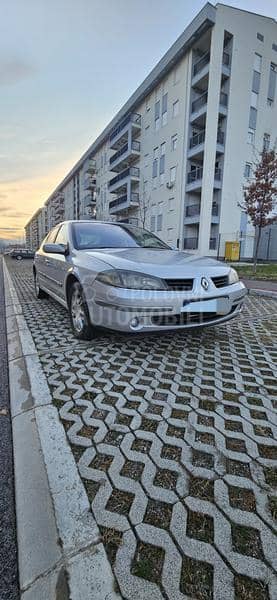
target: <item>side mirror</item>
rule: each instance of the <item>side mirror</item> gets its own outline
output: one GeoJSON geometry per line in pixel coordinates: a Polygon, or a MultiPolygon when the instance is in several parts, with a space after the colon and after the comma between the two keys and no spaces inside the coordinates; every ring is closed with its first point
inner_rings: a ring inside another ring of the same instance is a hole
{"type": "Polygon", "coordinates": [[[67,255],[68,253],[68,245],[66,244],[59,244],[51,243],[47,243],[43,245],[43,251],[46,253],[50,253],[63,255],[67,255]]]}

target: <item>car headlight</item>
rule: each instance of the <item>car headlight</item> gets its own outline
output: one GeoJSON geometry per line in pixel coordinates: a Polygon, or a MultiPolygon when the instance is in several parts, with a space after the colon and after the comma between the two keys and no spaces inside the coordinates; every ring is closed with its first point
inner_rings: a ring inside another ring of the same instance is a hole
{"type": "Polygon", "coordinates": [[[112,269],[101,272],[97,275],[96,280],[107,285],[128,289],[149,290],[168,290],[166,283],[162,280],[156,277],[141,273],[133,271],[112,269]]]}
{"type": "Polygon", "coordinates": [[[236,273],[235,269],[231,268],[229,272],[228,279],[228,283],[231,284],[237,283],[239,280],[239,278],[237,272],[236,273]]]}

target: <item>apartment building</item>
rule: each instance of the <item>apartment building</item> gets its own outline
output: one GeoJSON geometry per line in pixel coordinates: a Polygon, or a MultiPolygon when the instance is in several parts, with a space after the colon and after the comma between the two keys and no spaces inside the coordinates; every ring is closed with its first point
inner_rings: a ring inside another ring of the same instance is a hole
{"type": "Polygon", "coordinates": [[[214,256],[224,256],[225,241],[241,240],[241,256],[247,258],[253,255],[254,232],[238,205],[242,198],[243,187],[251,177],[253,165],[262,149],[274,146],[277,138],[277,24],[274,19],[224,5],[207,3],[74,167],[44,204],[45,217],[39,211],[26,225],[26,240],[33,219],[44,220],[44,232],[63,219],[106,219],[142,225],[154,232],[171,245],[197,253],[214,256]]]}

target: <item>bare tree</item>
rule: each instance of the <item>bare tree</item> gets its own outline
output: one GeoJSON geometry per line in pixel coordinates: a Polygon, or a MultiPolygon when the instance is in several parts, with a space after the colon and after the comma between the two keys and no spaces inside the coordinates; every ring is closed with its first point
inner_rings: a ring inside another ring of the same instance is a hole
{"type": "Polygon", "coordinates": [[[139,211],[138,209],[139,215],[139,219],[143,228],[145,228],[147,220],[147,217],[149,213],[150,205],[150,200],[149,195],[148,197],[144,191],[140,200],[139,205],[139,211]]]}
{"type": "Polygon", "coordinates": [[[261,154],[260,161],[256,163],[254,173],[253,179],[248,185],[244,187],[244,201],[238,205],[242,208],[243,212],[247,214],[250,221],[255,228],[257,235],[254,253],[254,258],[253,271],[256,272],[257,259],[262,229],[267,226],[277,221],[276,207],[277,199],[277,156],[274,149],[266,151],[265,149],[261,154]]]}

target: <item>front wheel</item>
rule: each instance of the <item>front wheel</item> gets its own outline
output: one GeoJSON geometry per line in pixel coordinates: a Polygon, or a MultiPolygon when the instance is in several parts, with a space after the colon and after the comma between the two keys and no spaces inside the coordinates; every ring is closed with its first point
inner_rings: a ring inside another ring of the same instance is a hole
{"type": "Polygon", "coordinates": [[[22,256],[21,255],[17,255],[16,258],[16,260],[21,261],[22,260],[22,256]]]}
{"type": "Polygon", "coordinates": [[[69,312],[70,320],[73,331],[76,338],[83,340],[91,340],[93,336],[93,328],[90,321],[89,313],[83,290],[79,282],[75,282],[71,287],[69,293],[69,312]]]}

